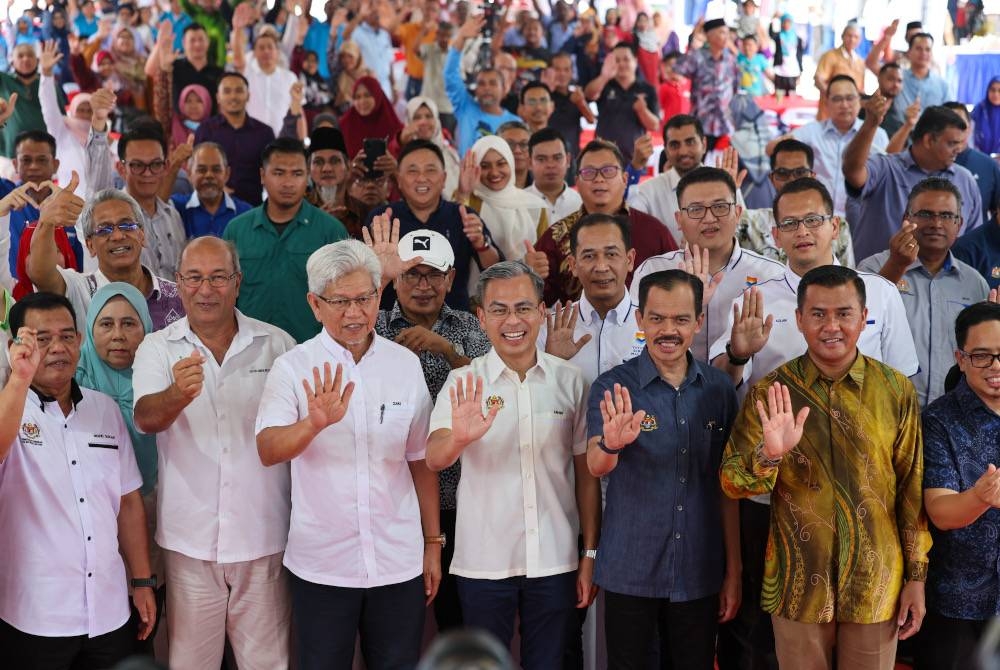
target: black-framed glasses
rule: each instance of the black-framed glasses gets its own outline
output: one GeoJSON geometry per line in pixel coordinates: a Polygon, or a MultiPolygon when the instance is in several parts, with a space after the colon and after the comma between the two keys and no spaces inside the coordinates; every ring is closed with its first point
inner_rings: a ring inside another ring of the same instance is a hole
{"type": "Polygon", "coordinates": [[[960,353],[965,357],[968,358],[973,367],[978,368],[987,368],[992,367],[994,361],[1000,361],[1000,353],[975,352],[970,353],[960,349],[960,353]]]}
{"type": "Polygon", "coordinates": [[[697,220],[703,219],[709,210],[717,218],[721,218],[727,216],[736,202],[717,202],[709,205],[695,204],[680,208],[680,210],[685,212],[690,219],[697,220]]]}
{"type": "Polygon", "coordinates": [[[598,168],[594,167],[587,167],[579,169],[578,175],[582,181],[593,181],[599,173],[604,180],[611,180],[618,176],[621,170],[620,166],[616,165],[606,165],[598,168]]]}
{"type": "Polygon", "coordinates": [[[833,217],[830,215],[820,215],[814,214],[801,218],[793,218],[791,217],[783,219],[775,224],[780,232],[794,232],[798,230],[800,225],[804,225],[807,229],[817,229],[833,217]]]}
{"type": "Polygon", "coordinates": [[[115,230],[124,233],[132,233],[142,228],[142,224],[132,221],[125,221],[120,223],[103,225],[93,230],[92,236],[99,237],[107,237],[113,234],[115,230]]]}
{"type": "Polygon", "coordinates": [[[201,287],[206,280],[211,288],[221,288],[226,286],[240,274],[236,272],[229,275],[219,274],[214,274],[209,276],[193,275],[183,276],[178,273],[175,278],[186,287],[196,289],[201,287]]]}
{"type": "Polygon", "coordinates": [[[808,168],[798,168],[792,169],[782,168],[778,168],[772,171],[772,175],[776,181],[787,181],[793,179],[797,180],[803,178],[810,177],[814,174],[812,170],[808,168]]]}
{"type": "Polygon", "coordinates": [[[909,211],[909,217],[916,222],[923,223],[930,223],[936,220],[946,224],[952,224],[961,221],[961,215],[953,212],[945,211],[938,212],[930,210],[909,211]]]}
{"type": "Polygon", "coordinates": [[[314,294],[318,299],[324,302],[332,308],[336,313],[345,313],[352,303],[356,305],[361,309],[364,310],[371,306],[377,298],[378,291],[374,290],[367,294],[353,298],[328,298],[318,294],[314,294]]]}
{"type": "Polygon", "coordinates": [[[147,172],[153,175],[161,173],[164,169],[166,165],[166,161],[162,159],[157,159],[147,163],[136,160],[127,161],[125,165],[131,174],[136,175],[140,175],[147,172]]]}
{"type": "Polygon", "coordinates": [[[418,272],[413,270],[401,274],[401,279],[409,286],[419,286],[422,280],[426,282],[429,287],[437,288],[443,286],[447,278],[447,273],[438,271],[433,271],[425,273],[418,272]]]}

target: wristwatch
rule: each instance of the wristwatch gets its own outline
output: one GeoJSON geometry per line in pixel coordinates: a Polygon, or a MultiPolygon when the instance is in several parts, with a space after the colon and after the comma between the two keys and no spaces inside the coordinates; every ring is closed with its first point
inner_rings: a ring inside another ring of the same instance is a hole
{"type": "Polygon", "coordinates": [[[442,549],[446,546],[447,542],[446,534],[443,533],[439,535],[429,536],[424,536],[425,544],[441,544],[442,549]]]}
{"type": "Polygon", "coordinates": [[[727,343],[725,349],[728,359],[731,364],[735,366],[744,366],[750,361],[750,357],[742,358],[737,357],[733,354],[730,343],[727,343]]]}
{"type": "Polygon", "coordinates": [[[596,559],[597,553],[597,549],[585,549],[581,551],[581,558],[596,559]]]}
{"type": "Polygon", "coordinates": [[[452,344],[452,349],[455,355],[459,357],[465,357],[465,351],[463,346],[460,342],[452,344]]]}
{"type": "Polygon", "coordinates": [[[157,576],[154,574],[147,578],[135,578],[131,579],[131,585],[133,589],[143,587],[149,587],[155,591],[157,587],[157,576]]]}
{"type": "Polygon", "coordinates": [[[612,449],[607,447],[604,436],[602,435],[599,440],[597,444],[598,448],[604,452],[611,455],[616,455],[620,453],[623,449],[622,448],[616,449],[612,449]]]}

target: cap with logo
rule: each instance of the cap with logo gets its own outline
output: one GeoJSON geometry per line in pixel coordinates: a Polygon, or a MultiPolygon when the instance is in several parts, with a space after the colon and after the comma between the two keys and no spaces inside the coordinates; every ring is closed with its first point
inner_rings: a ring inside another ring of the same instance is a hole
{"type": "Polygon", "coordinates": [[[445,237],[438,232],[426,229],[419,229],[406,234],[400,239],[398,245],[398,252],[401,260],[405,262],[416,257],[422,257],[422,265],[427,265],[441,271],[446,271],[453,267],[455,262],[455,255],[450,243],[445,237]]]}

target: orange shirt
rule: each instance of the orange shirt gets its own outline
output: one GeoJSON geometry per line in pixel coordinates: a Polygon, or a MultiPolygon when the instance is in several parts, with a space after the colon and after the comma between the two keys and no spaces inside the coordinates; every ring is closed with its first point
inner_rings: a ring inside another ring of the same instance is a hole
{"type": "Polygon", "coordinates": [[[432,43],[436,38],[436,29],[426,33],[422,40],[418,41],[422,27],[420,22],[412,22],[401,25],[396,31],[405,56],[405,71],[411,77],[422,80],[424,73],[424,65],[419,56],[419,45],[432,43]]]}

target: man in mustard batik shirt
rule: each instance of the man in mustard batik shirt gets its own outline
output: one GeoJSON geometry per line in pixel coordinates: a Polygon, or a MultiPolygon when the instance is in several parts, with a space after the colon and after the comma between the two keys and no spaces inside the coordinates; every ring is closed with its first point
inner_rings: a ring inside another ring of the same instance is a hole
{"type": "Polygon", "coordinates": [[[731,434],[720,469],[724,493],[735,498],[772,492],[771,522],[762,592],[762,608],[772,615],[778,661],[782,670],[832,670],[835,647],[838,668],[854,670],[893,670],[897,640],[910,637],[918,631],[924,615],[924,587],[930,538],[922,506],[922,463],[920,409],[913,385],[900,372],[857,351],[856,342],[867,321],[864,284],[853,270],[840,266],[822,266],[804,274],[798,289],[797,324],[807,342],[807,352],[776,369],[751,389],[731,434]]]}

